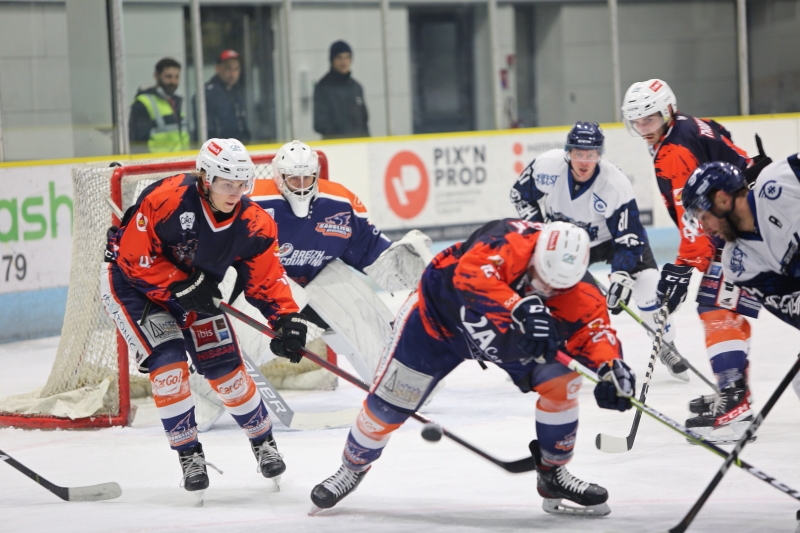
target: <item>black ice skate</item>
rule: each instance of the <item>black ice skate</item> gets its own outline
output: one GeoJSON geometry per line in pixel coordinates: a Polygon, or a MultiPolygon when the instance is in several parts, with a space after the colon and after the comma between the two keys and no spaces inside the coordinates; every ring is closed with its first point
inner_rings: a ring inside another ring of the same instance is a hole
{"type": "Polygon", "coordinates": [[[659,353],[659,357],[663,364],[666,365],[671,375],[677,379],[685,382],[689,382],[688,368],[681,358],[674,349],[674,343],[668,343],[664,342],[659,353]]]}
{"type": "Polygon", "coordinates": [[[278,452],[276,443],[273,436],[271,435],[261,441],[250,441],[252,449],[258,464],[258,469],[264,477],[272,480],[278,489],[280,489],[280,476],[286,469],[282,454],[278,452]]]}
{"type": "MultiPolygon", "coordinates": [[[[744,379],[740,379],[722,390],[719,395],[706,395],[691,401],[689,405],[690,411],[698,415],[686,420],[686,427],[701,435],[707,440],[716,444],[732,444],[737,442],[749,426],[753,419],[750,407],[750,395],[749,390],[744,379]]],[[[753,436],[750,440],[751,443],[757,437],[753,436]]]]}
{"type": "Polygon", "coordinates": [[[357,488],[363,478],[369,470],[369,468],[362,472],[355,472],[343,465],[336,473],[321,483],[315,486],[311,493],[311,498],[316,508],[313,508],[309,514],[313,514],[317,509],[326,509],[331,508],[357,488]]]}
{"type": "Polygon", "coordinates": [[[608,493],[606,489],[596,484],[585,482],[575,477],[568,472],[565,466],[550,465],[543,463],[537,440],[532,440],[529,446],[536,463],[536,469],[538,478],[537,485],[538,492],[543,498],[543,510],[549,513],[585,517],[598,517],[608,515],[611,511],[607,503],[608,493]],[[577,505],[565,505],[564,500],[577,505]]]}
{"type": "Polygon", "coordinates": [[[206,466],[210,466],[222,474],[222,472],[213,465],[205,460],[205,456],[202,448],[202,444],[198,442],[195,446],[187,450],[178,452],[183,475],[180,485],[184,487],[187,491],[194,492],[201,506],[204,498],[204,490],[208,488],[209,482],[206,466]]]}

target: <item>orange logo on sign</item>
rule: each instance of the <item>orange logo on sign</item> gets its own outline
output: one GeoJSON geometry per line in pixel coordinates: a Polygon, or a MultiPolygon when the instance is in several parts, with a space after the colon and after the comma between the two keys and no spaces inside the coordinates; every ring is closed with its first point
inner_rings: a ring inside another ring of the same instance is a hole
{"type": "Polygon", "coordinates": [[[401,218],[409,219],[414,217],[420,213],[426,204],[428,198],[429,182],[427,171],[423,162],[415,153],[408,151],[401,151],[393,156],[388,165],[385,173],[384,186],[388,203],[393,212],[401,218]]]}

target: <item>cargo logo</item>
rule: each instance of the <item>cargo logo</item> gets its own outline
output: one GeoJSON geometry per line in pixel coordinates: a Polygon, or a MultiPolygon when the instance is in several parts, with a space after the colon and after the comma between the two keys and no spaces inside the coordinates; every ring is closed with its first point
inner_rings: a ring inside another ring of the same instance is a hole
{"type": "Polygon", "coordinates": [[[227,404],[229,404],[238,399],[242,398],[250,388],[248,383],[248,379],[244,372],[241,370],[234,375],[234,376],[223,383],[219,384],[216,388],[217,392],[222,400],[227,404]]]}
{"type": "Polygon", "coordinates": [[[175,368],[173,369],[153,377],[152,382],[153,392],[154,396],[166,397],[167,396],[173,396],[179,393],[180,391],[183,380],[183,370],[180,368],[175,368]]]}
{"type": "Polygon", "coordinates": [[[384,179],[384,185],[387,202],[394,213],[401,218],[410,219],[418,215],[423,209],[427,203],[429,190],[429,180],[427,170],[421,159],[414,153],[410,151],[400,151],[392,157],[387,166],[384,179]]]}
{"type": "Polygon", "coordinates": [[[316,231],[323,234],[325,236],[332,236],[346,239],[350,238],[352,231],[350,224],[351,213],[346,212],[342,212],[325,218],[325,221],[317,223],[316,231]]]}

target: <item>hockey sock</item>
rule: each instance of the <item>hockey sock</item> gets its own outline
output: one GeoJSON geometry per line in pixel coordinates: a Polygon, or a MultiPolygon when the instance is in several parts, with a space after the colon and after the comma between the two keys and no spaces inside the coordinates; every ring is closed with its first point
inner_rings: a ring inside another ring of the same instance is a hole
{"type": "Polygon", "coordinates": [[[394,409],[391,405],[371,393],[364,402],[363,407],[349,433],[343,454],[342,460],[346,467],[355,472],[363,472],[376,460],[380,457],[384,448],[387,444],[392,432],[401,426],[410,415],[394,409]]]}
{"type": "Polygon", "coordinates": [[[250,440],[263,440],[271,434],[272,426],[267,409],[261,397],[258,393],[254,382],[241,364],[231,372],[219,378],[209,380],[210,385],[217,393],[227,410],[238,424],[245,432],[250,440]]]}
{"type": "Polygon", "coordinates": [[[704,326],[707,349],[713,371],[717,378],[718,385],[721,390],[744,377],[750,338],[750,324],[745,318],[730,311],[700,307],[698,311],[704,326]]]}
{"type": "Polygon", "coordinates": [[[582,379],[577,373],[571,372],[540,384],[535,389],[540,395],[536,408],[536,428],[542,460],[551,465],[563,465],[570,461],[572,457],[577,432],[579,411],[578,402],[578,396],[581,386],[582,379]]]}
{"type": "Polygon", "coordinates": [[[189,372],[188,365],[185,361],[166,365],[150,371],[150,379],[152,386],[154,400],[171,448],[178,451],[188,450],[197,444],[197,429],[195,419],[195,404],[189,388],[189,372]]]}

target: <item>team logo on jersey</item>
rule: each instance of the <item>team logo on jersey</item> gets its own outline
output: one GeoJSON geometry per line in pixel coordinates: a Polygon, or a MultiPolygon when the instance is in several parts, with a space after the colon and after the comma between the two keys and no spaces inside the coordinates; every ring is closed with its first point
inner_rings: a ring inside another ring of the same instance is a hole
{"type": "Polygon", "coordinates": [[[536,174],[535,180],[539,185],[546,186],[553,185],[557,179],[559,175],[540,174],[536,174]]]}
{"type": "Polygon", "coordinates": [[[274,208],[268,208],[264,210],[274,219],[275,217],[275,212],[274,208]]]}
{"type": "Polygon", "coordinates": [[[291,254],[295,250],[292,244],[288,242],[285,242],[278,248],[277,253],[280,258],[285,257],[291,254]]]}
{"type": "Polygon", "coordinates": [[[593,206],[595,210],[599,213],[604,213],[607,208],[607,203],[594,192],[592,196],[593,200],[593,206]]]}
{"type": "Polygon", "coordinates": [[[734,247],[729,264],[731,271],[734,272],[737,276],[745,272],[744,259],[748,256],[737,246],[734,247]]]}
{"type": "Polygon", "coordinates": [[[249,421],[245,423],[242,427],[246,431],[249,438],[255,438],[265,434],[272,428],[271,420],[264,411],[263,402],[249,421]]]}
{"type": "Polygon", "coordinates": [[[195,219],[195,214],[192,212],[184,212],[179,218],[182,229],[186,231],[190,230],[193,226],[195,219]]]}
{"type": "Polygon", "coordinates": [[[764,183],[759,193],[759,198],[766,198],[770,200],[774,200],[780,197],[782,191],[782,187],[778,185],[775,180],[771,180],[764,183]]]}
{"type": "Polygon", "coordinates": [[[683,188],[678,188],[673,191],[673,196],[675,205],[679,205],[682,206],[682,192],[683,188]]]}
{"type": "Polygon", "coordinates": [[[350,226],[350,222],[351,214],[347,212],[342,212],[328,217],[322,222],[317,223],[316,230],[326,236],[332,236],[346,239],[351,237],[352,229],[350,226]]]}
{"type": "Polygon", "coordinates": [[[195,257],[198,242],[196,238],[193,239],[189,239],[184,243],[179,243],[175,245],[170,245],[174,255],[179,261],[189,265],[192,263],[195,257]]]}
{"type": "Polygon", "coordinates": [[[137,229],[142,232],[145,232],[147,227],[148,219],[146,216],[141,213],[137,213],[135,221],[135,225],[137,229]]]}

